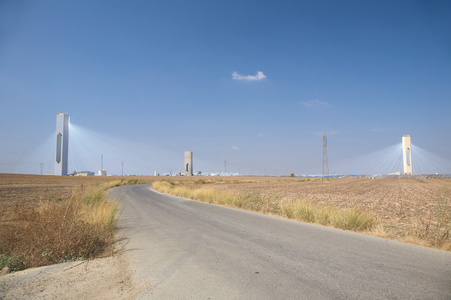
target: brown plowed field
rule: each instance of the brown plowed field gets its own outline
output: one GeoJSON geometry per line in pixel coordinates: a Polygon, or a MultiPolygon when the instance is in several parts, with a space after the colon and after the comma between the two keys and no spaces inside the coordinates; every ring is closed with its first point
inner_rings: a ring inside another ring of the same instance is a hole
{"type": "MultiPolygon", "coordinates": [[[[331,206],[342,209],[353,207],[362,209],[373,213],[378,220],[378,224],[370,234],[451,250],[451,241],[449,235],[451,228],[451,178],[383,178],[379,179],[363,178],[346,178],[326,180],[295,178],[265,177],[171,177],[171,179],[209,180],[208,187],[220,190],[232,191],[238,193],[256,193],[270,197],[276,201],[289,201],[302,200],[309,201],[326,206],[331,206]],[[215,184],[215,180],[221,180],[215,184]]],[[[0,222],[7,220],[9,211],[20,206],[23,210],[42,201],[58,201],[69,198],[74,190],[92,184],[117,180],[122,177],[70,177],[31,175],[0,174],[0,222]]],[[[137,179],[143,182],[152,182],[166,177],[126,177],[126,179],[137,179]]]]}
{"type": "Polygon", "coordinates": [[[259,193],[277,201],[310,201],[317,204],[343,209],[350,208],[358,208],[373,213],[379,224],[369,233],[373,235],[451,250],[451,241],[449,235],[451,228],[451,178],[341,178],[321,181],[320,179],[292,179],[288,178],[276,180],[274,179],[265,181],[261,178],[258,182],[235,184],[212,184],[208,186],[220,190],[234,191],[238,193],[259,193]]]}
{"type": "Polygon", "coordinates": [[[68,199],[73,194],[75,190],[91,184],[111,181],[115,179],[111,177],[73,177],[61,176],[39,175],[0,174],[0,222],[8,219],[9,214],[12,210],[17,208],[24,209],[38,205],[41,201],[60,201],[68,199]]]}

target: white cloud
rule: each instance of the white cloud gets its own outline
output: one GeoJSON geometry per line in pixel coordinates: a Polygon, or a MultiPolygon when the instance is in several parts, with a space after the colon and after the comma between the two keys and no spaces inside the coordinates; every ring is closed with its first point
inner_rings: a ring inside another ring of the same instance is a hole
{"type": "Polygon", "coordinates": [[[258,71],[256,75],[241,75],[236,72],[233,72],[232,74],[232,78],[235,80],[244,80],[248,81],[261,80],[267,78],[265,74],[261,71],[258,71]]]}
{"type": "Polygon", "coordinates": [[[393,130],[393,128],[388,128],[379,127],[371,129],[372,132],[378,133],[389,132],[393,130]]]}
{"type": "Polygon", "coordinates": [[[317,107],[329,107],[329,104],[327,102],[319,100],[312,100],[307,102],[301,101],[300,103],[306,107],[308,108],[317,107]]]}
{"type": "Polygon", "coordinates": [[[240,149],[236,146],[232,146],[232,149],[234,150],[238,150],[240,149]]]}

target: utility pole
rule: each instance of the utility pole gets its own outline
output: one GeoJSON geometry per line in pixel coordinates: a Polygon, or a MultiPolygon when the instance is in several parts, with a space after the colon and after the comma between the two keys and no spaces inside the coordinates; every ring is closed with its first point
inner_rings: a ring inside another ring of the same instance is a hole
{"type": "Polygon", "coordinates": [[[122,169],[121,176],[123,176],[123,171],[124,163],[122,160],[121,165],[122,169]]]}
{"type": "Polygon", "coordinates": [[[227,172],[227,161],[224,161],[224,174],[228,173],[227,172]]]}
{"type": "Polygon", "coordinates": [[[328,162],[327,145],[327,136],[325,132],[323,135],[323,151],[322,170],[322,181],[325,175],[327,178],[329,175],[329,166],[328,162]]]}
{"type": "Polygon", "coordinates": [[[44,164],[42,163],[40,163],[41,173],[42,176],[43,174],[43,168],[44,164]]]}

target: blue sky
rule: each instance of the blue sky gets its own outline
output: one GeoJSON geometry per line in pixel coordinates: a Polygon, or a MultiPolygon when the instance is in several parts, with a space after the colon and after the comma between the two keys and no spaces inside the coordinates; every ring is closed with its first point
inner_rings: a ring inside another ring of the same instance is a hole
{"type": "Polygon", "coordinates": [[[225,160],[228,172],[259,175],[318,174],[322,172],[322,134],[328,134],[328,156],[330,173],[369,174],[401,171],[401,137],[406,133],[412,135],[414,172],[451,174],[451,2],[445,1],[132,1],[1,0],[0,8],[0,173],[40,173],[43,162],[43,173],[53,173],[54,137],[57,112],[64,111],[71,115],[69,170],[98,170],[103,153],[105,169],[111,174],[121,174],[123,161],[125,174],[175,173],[183,170],[183,151],[194,151],[194,171],[223,172],[225,160]]]}

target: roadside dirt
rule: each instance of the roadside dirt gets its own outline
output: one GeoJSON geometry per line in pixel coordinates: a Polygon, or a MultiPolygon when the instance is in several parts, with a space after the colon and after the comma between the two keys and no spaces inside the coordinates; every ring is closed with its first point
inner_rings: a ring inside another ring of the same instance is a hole
{"type": "Polygon", "coordinates": [[[0,299],[117,299],[136,299],[148,286],[134,286],[132,278],[134,272],[130,269],[126,252],[120,251],[113,256],[87,261],[80,261],[28,269],[23,271],[8,274],[0,277],[0,299]]]}
{"type": "MultiPolygon", "coordinates": [[[[116,243],[113,257],[109,251],[108,257],[85,261],[79,261],[40,267],[32,268],[0,276],[0,299],[136,299],[143,289],[139,286],[133,285],[132,277],[133,273],[130,269],[127,257],[127,253],[122,250],[122,242],[116,243]]],[[[47,201],[63,201],[71,197],[75,189],[87,187],[91,185],[121,179],[110,177],[75,177],[45,176],[10,174],[0,174],[0,225],[13,221],[14,211],[19,210],[23,211],[31,209],[47,201]]]]}

